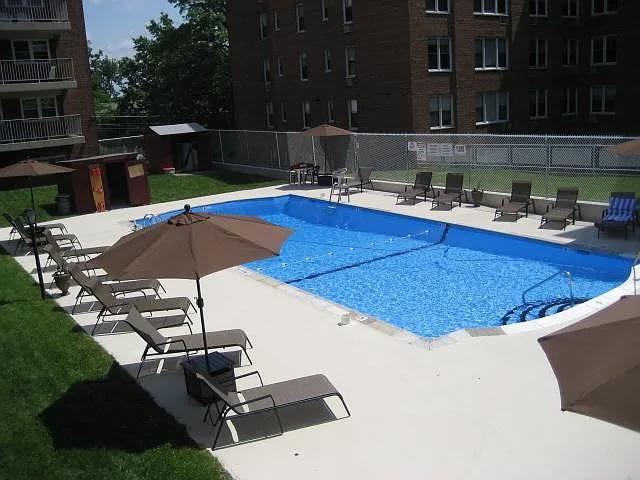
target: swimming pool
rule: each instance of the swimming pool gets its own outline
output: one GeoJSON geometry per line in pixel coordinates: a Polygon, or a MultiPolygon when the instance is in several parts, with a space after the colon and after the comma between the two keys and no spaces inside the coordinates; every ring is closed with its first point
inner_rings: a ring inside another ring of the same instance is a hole
{"type": "MultiPolygon", "coordinates": [[[[462,328],[490,327],[552,313],[570,306],[567,278],[559,276],[529,292],[523,305],[522,292],[556,272],[569,271],[573,277],[574,298],[583,300],[597,296],[619,285],[628,277],[631,261],[622,257],[574,249],[550,243],[363,208],[289,195],[280,197],[228,202],[194,208],[194,211],[257,216],[276,224],[292,228],[295,232],[284,245],[281,256],[248,264],[249,268],[317,295],[426,337],[438,337],[462,328]]],[[[176,211],[136,222],[142,227],[162,220],[180,212],[176,211]]]]}

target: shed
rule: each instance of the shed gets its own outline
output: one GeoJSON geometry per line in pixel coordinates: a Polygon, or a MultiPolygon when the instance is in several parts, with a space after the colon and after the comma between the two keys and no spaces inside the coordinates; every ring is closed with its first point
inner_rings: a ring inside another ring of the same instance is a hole
{"type": "Polygon", "coordinates": [[[137,159],[137,153],[121,153],[61,161],[56,163],[76,170],[71,173],[60,177],[58,188],[60,193],[71,195],[73,205],[77,213],[88,213],[107,210],[123,206],[138,206],[150,203],[150,191],[148,179],[148,169],[146,161],[137,159]]]}
{"type": "Polygon", "coordinates": [[[212,168],[211,144],[209,130],[197,123],[185,123],[168,125],[150,126],[145,135],[144,140],[146,156],[151,170],[155,172],[165,172],[171,169],[178,171],[188,171],[207,170],[212,168]]]}

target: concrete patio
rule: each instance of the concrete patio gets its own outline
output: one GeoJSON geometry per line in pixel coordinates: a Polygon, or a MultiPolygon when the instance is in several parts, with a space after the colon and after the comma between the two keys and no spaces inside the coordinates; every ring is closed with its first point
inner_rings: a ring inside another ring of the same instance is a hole
{"type": "MultiPolygon", "coordinates": [[[[240,267],[206,277],[202,282],[208,329],[243,328],[256,347],[249,351],[255,366],[242,367],[238,373],[260,370],[265,384],[316,373],[324,373],[343,394],[353,416],[345,419],[339,402],[328,401],[330,410],[318,404],[286,411],[283,419],[287,430],[283,436],[260,440],[265,431],[276,432],[273,418],[267,414],[238,422],[223,432],[222,445],[238,439],[256,441],[214,451],[216,455],[236,480],[356,478],[449,479],[619,479],[640,478],[640,434],[590,418],[560,411],[559,393],[553,373],[536,339],[611,303],[622,295],[634,293],[631,280],[613,291],[559,315],[506,329],[507,335],[472,336],[462,331],[452,335],[450,344],[434,349],[409,334],[398,342],[398,334],[356,322],[343,326],[338,325],[344,310],[295,291],[259,281],[240,267]]],[[[597,239],[593,225],[581,222],[562,231],[538,228],[539,216],[512,222],[493,222],[493,209],[464,206],[450,211],[430,211],[430,204],[395,205],[395,196],[381,192],[368,192],[351,196],[351,204],[546,240],[572,246],[633,255],[640,247],[639,237],[597,239]]],[[[280,186],[69,218],[63,221],[85,246],[108,245],[130,231],[130,220],[151,213],[162,213],[189,203],[193,205],[293,193],[327,199],[328,189],[301,189],[296,186],[280,186]]],[[[210,424],[202,422],[204,408],[186,395],[182,373],[167,362],[149,366],[163,371],[162,375],[147,375],[140,383],[159,403],[185,425],[193,438],[204,446],[211,445],[214,431],[210,424]]],[[[96,335],[95,339],[134,375],[145,344],[133,333],[96,335]]],[[[166,280],[167,296],[195,296],[195,286],[189,281],[166,280]]],[[[84,328],[94,324],[96,311],[88,301],[73,318],[84,328]]],[[[77,286],[69,296],[56,299],[63,308],[71,310],[77,286]]],[[[21,256],[16,259],[32,274],[34,258],[21,256]]],[[[6,245],[9,229],[1,229],[0,240],[6,245]]]]}

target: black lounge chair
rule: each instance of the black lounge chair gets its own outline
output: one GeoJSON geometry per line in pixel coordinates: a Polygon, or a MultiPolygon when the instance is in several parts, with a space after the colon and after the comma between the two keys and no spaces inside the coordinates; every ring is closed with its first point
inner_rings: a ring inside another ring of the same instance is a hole
{"type": "Polygon", "coordinates": [[[602,212],[602,219],[594,225],[597,227],[597,236],[600,237],[600,232],[617,229],[624,229],[625,239],[628,238],[628,228],[630,225],[634,232],[637,221],[636,197],[634,192],[613,192],[610,198],[608,208],[602,212]]]}
{"type": "MultiPolygon", "coordinates": [[[[124,321],[147,343],[141,358],[141,362],[137,372],[136,378],[138,378],[145,360],[151,356],[165,356],[175,354],[185,354],[189,360],[189,354],[204,350],[203,335],[199,333],[166,337],[159,332],[158,328],[154,326],[151,319],[143,317],[137,309],[133,306],[124,321]]],[[[247,353],[247,346],[254,348],[245,331],[238,329],[206,332],[207,347],[211,349],[219,349],[237,347],[241,349],[251,365],[251,360],[247,353]]]]}
{"type": "Polygon", "coordinates": [[[287,407],[313,401],[323,400],[330,397],[338,397],[342,404],[347,414],[345,418],[351,415],[342,395],[331,383],[325,375],[319,374],[293,379],[272,384],[264,385],[260,373],[255,371],[218,382],[214,377],[195,371],[195,375],[207,384],[215,396],[216,401],[208,405],[204,420],[210,419],[212,425],[217,427],[215,438],[211,448],[215,449],[224,423],[228,419],[272,411],[279,427],[278,436],[284,434],[284,430],[278,410],[287,407]],[[243,390],[233,391],[227,391],[225,385],[230,383],[234,384],[236,380],[256,375],[259,380],[260,386],[243,390]],[[212,411],[212,406],[216,408],[217,414],[215,421],[212,411]],[[222,409],[217,405],[222,402],[222,409]]]}
{"type": "Polygon", "coordinates": [[[371,189],[373,190],[373,184],[370,178],[374,168],[366,167],[359,167],[357,173],[357,177],[353,178],[347,178],[347,169],[345,168],[337,170],[333,174],[332,188],[330,194],[330,202],[333,195],[337,193],[339,203],[343,194],[347,194],[348,201],[350,201],[350,193],[351,189],[359,189],[362,194],[364,185],[371,185],[371,189]]]}
{"type": "Polygon", "coordinates": [[[577,202],[579,192],[577,188],[559,188],[557,193],[556,200],[551,206],[548,205],[546,209],[546,213],[541,216],[541,227],[548,222],[562,222],[564,230],[569,223],[575,224],[577,214],[579,219],[581,219],[581,213],[580,206],[577,202]]]}
{"type": "Polygon", "coordinates": [[[512,182],[512,190],[510,199],[505,203],[505,199],[502,199],[501,206],[495,210],[494,220],[503,216],[504,215],[515,215],[517,221],[520,217],[520,212],[524,212],[526,217],[528,217],[529,210],[529,206],[534,204],[531,198],[531,192],[532,186],[531,182],[517,181],[512,182]]]}
{"type": "Polygon", "coordinates": [[[432,201],[432,208],[444,204],[449,205],[451,209],[454,207],[454,203],[456,203],[460,206],[462,202],[463,186],[463,174],[453,173],[447,173],[445,188],[443,192],[440,191],[436,192],[436,195],[432,201]]]}
{"type": "Polygon", "coordinates": [[[417,172],[415,178],[413,186],[410,189],[409,186],[405,186],[405,190],[397,195],[396,204],[402,199],[405,201],[411,199],[414,206],[415,205],[417,197],[422,196],[424,197],[424,201],[426,202],[428,192],[431,192],[431,198],[435,198],[435,192],[432,185],[432,172],[417,172]]]}
{"type": "MultiPolygon", "coordinates": [[[[46,229],[53,231],[57,230],[57,233],[63,235],[68,233],[67,229],[65,225],[61,223],[50,223],[46,224],[39,224],[36,228],[36,235],[42,235],[43,231],[46,229]]],[[[13,223],[21,222],[27,231],[29,227],[22,217],[14,217],[10,214],[8,212],[4,212],[3,215],[5,219],[9,222],[13,229],[10,232],[10,237],[18,232],[13,223]]]]}
{"type": "Polygon", "coordinates": [[[72,234],[62,234],[54,235],[47,228],[38,226],[36,229],[36,244],[34,247],[30,227],[19,217],[15,219],[5,212],[4,216],[8,220],[15,231],[20,235],[14,251],[14,255],[21,246],[25,246],[29,253],[34,253],[36,249],[42,247],[52,241],[58,245],[62,244],[63,248],[68,248],[81,247],[80,243],[76,236],[72,234]]]}
{"type": "Polygon", "coordinates": [[[357,173],[357,177],[348,181],[345,185],[345,188],[359,188],[360,192],[362,193],[365,185],[370,185],[371,189],[374,190],[373,182],[370,178],[374,168],[368,167],[358,167],[357,173]]]}

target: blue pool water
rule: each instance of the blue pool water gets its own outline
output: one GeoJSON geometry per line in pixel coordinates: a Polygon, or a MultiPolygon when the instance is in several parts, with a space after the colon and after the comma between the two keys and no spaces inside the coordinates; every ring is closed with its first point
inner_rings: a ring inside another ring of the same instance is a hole
{"type": "MultiPolygon", "coordinates": [[[[614,288],[628,277],[631,262],[626,258],[568,248],[549,243],[394,214],[289,195],[282,197],[230,202],[194,208],[195,211],[258,216],[273,223],[291,228],[296,231],[285,244],[279,257],[250,263],[247,267],[317,295],[427,337],[437,337],[462,328],[500,326],[509,311],[521,312],[525,309],[521,297],[523,291],[556,272],[569,271],[573,274],[575,298],[588,299],[614,288]]],[[[539,302],[545,305],[570,297],[565,277],[559,277],[530,292],[527,297],[528,304],[539,302]]],[[[151,221],[165,219],[179,212],[169,212],[151,221]]],[[[142,226],[151,222],[140,220],[142,226]]],[[[514,313],[512,321],[518,321],[514,313]]]]}

